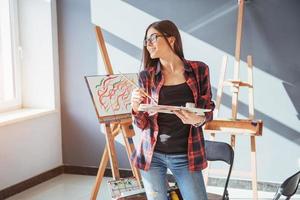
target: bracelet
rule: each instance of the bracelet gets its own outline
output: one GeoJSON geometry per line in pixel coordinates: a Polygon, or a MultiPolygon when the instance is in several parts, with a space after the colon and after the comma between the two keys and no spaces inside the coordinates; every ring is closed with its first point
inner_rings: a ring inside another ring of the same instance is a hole
{"type": "Polygon", "coordinates": [[[206,120],[204,117],[204,120],[195,124],[192,125],[196,128],[197,128],[205,124],[206,120]]]}

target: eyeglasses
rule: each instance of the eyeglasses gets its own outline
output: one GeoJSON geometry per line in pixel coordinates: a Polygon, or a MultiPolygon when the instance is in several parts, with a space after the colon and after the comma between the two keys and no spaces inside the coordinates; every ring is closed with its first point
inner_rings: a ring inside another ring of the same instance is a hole
{"type": "Polygon", "coordinates": [[[157,41],[157,38],[160,37],[165,37],[163,35],[159,35],[155,33],[151,34],[148,38],[144,39],[143,44],[145,46],[147,46],[148,42],[152,44],[157,41]]]}

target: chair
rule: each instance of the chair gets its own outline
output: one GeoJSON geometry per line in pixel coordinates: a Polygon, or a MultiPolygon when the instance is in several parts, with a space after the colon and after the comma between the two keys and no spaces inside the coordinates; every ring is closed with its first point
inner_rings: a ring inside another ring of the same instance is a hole
{"type": "Polygon", "coordinates": [[[287,197],[286,200],[290,199],[297,191],[299,183],[300,183],[300,171],[298,171],[298,172],[285,180],[278,189],[273,199],[273,200],[277,200],[279,199],[281,195],[283,195],[287,197]]]}
{"type": "MultiPolygon", "coordinates": [[[[221,198],[223,200],[229,200],[229,196],[228,191],[227,189],[231,173],[233,165],[234,159],[234,152],[232,147],[228,144],[223,142],[211,141],[205,140],[205,146],[206,156],[208,161],[222,161],[226,162],[229,166],[229,168],[227,176],[223,194],[221,198]]],[[[212,197],[212,194],[208,194],[208,198],[210,199],[210,195],[213,199],[217,198],[215,197],[216,196],[212,197]]]]}

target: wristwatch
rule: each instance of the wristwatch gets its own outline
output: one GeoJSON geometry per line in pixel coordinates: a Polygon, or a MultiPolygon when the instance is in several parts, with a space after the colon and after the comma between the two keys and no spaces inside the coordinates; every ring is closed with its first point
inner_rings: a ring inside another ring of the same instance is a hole
{"type": "Polygon", "coordinates": [[[197,128],[205,124],[206,120],[206,118],[204,118],[204,120],[199,122],[195,124],[192,125],[196,128],[197,128]]]}

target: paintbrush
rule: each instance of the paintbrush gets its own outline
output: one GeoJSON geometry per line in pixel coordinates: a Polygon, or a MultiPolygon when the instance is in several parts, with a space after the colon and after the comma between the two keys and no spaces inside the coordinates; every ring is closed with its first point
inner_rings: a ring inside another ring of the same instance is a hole
{"type": "Polygon", "coordinates": [[[127,80],[125,81],[127,81],[134,86],[139,89],[142,89],[140,91],[145,95],[152,100],[157,104],[158,104],[157,100],[152,97],[149,95],[141,88],[135,83],[129,79],[119,71],[118,71],[121,76],[127,80]]]}

